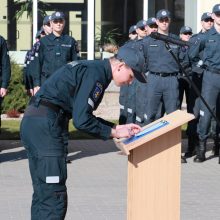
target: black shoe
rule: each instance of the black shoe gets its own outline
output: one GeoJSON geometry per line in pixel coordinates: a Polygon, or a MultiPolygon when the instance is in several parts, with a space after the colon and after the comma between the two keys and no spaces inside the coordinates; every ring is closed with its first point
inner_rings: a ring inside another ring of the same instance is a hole
{"type": "Polygon", "coordinates": [[[194,159],[194,162],[196,162],[200,163],[205,161],[206,159],[205,155],[206,151],[206,140],[202,141],[200,140],[197,146],[196,150],[196,154],[197,154],[194,159]]]}
{"type": "Polygon", "coordinates": [[[189,151],[185,153],[184,156],[185,158],[189,158],[196,155],[195,151],[189,151]]]}
{"type": "Polygon", "coordinates": [[[201,163],[205,161],[207,159],[205,157],[201,157],[197,155],[196,156],[195,158],[194,156],[194,162],[201,163]]]}
{"type": "Polygon", "coordinates": [[[181,163],[187,163],[187,161],[185,157],[181,156],[181,163]]]}
{"type": "Polygon", "coordinates": [[[67,165],[68,164],[72,163],[71,160],[67,159],[66,160],[67,165]]]}
{"type": "Polygon", "coordinates": [[[184,155],[185,158],[189,158],[195,155],[196,155],[195,149],[198,144],[198,137],[194,136],[189,136],[188,139],[188,146],[185,154],[184,155]]]}
{"type": "Polygon", "coordinates": [[[212,152],[213,156],[219,156],[219,146],[213,146],[212,152]]]}

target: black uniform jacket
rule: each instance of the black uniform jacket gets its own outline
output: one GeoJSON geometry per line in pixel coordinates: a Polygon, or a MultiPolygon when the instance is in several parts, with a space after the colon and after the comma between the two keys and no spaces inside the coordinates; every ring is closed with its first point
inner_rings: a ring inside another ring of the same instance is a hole
{"type": "Polygon", "coordinates": [[[101,61],[74,61],[64,66],[58,70],[43,84],[41,88],[36,95],[37,98],[46,100],[60,107],[67,113],[72,115],[73,121],[75,127],[91,134],[105,139],[109,138],[111,133],[111,129],[114,124],[106,121],[93,115],[93,111],[97,108],[103,98],[104,92],[107,87],[112,79],[112,72],[109,60],[105,60],[101,61]]]}

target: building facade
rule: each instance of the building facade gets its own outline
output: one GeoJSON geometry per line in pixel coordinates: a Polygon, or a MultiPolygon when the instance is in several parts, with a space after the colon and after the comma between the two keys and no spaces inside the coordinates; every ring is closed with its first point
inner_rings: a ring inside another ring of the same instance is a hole
{"type": "MultiPolygon", "coordinates": [[[[202,12],[211,11],[214,4],[219,2],[215,0],[166,0],[163,1],[159,0],[95,0],[95,15],[94,19],[95,35],[95,50],[99,52],[99,46],[100,38],[106,37],[110,30],[114,30],[118,35],[115,36],[118,44],[120,45],[127,40],[128,29],[131,25],[135,24],[147,14],[148,17],[153,17],[157,11],[163,8],[167,9],[171,12],[173,21],[171,27],[171,32],[178,34],[180,27],[184,25],[188,25],[192,27],[195,34],[200,28],[200,19],[202,12]],[[147,4],[146,8],[142,7],[147,4]]],[[[23,13],[20,19],[16,19],[16,13],[21,10],[21,4],[16,3],[18,2],[22,3],[27,2],[22,0],[18,1],[14,0],[1,0],[0,15],[0,34],[7,39],[9,50],[14,51],[24,51],[30,49],[32,43],[32,21],[31,17],[27,17],[27,12],[23,13]]],[[[65,12],[66,18],[66,23],[65,32],[73,37],[78,41],[81,53],[87,53],[87,43],[92,39],[87,39],[87,30],[88,10],[90,10],[87,5],[89,0],[42,0],[44,4],[45,8],[42,8],[42,4],[38,3],[38,8],[45,11],[48,15],[57,10],[65,12]]],[[[40,29],[43,18],[38,12],[38,29],[40,29]]],[[[28,10],[32,11],[31,6],[28,10]]]]}

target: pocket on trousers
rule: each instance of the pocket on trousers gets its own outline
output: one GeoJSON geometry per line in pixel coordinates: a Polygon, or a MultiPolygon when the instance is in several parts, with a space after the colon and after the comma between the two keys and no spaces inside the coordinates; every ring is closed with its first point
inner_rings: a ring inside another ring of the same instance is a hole
{"type": "Polygon", "coordinates": [[[64,185],[66,181],[67,177],[67,170],[66,163],[66,159],[65,157],[49,156],[43,156],[45,157],[38,158],[37,169],[37,174],[40,182],[42,183],[55,184],[59,184],[64,185]]]}
{"type": "Polygon", "coordinates": [[[62,137],[63,127],[62,128],[62,123],[63,123],[59,114],[58,114],[52,110],[48,109],[47,117],[48,119],[48,123],[50,131],[50,133],[52,136],[53,137],[62,137]]]}

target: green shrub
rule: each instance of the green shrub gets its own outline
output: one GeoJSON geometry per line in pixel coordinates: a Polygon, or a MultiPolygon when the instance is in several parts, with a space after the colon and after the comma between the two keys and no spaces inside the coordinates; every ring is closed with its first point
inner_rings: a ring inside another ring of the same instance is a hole
{"type": "Polygon", "coordinates": [[[28,100],[28,96],[26,95],[26,91],[23,84],[23,78],[22,67],[21,67],[13,61],[11,61],[11,80],[8,88],[8,92],[4,99],[2,107],[2,113],[6,113],[9,111],[15,110],[19,112],[23,112],[26,107],[28,100]]]}

